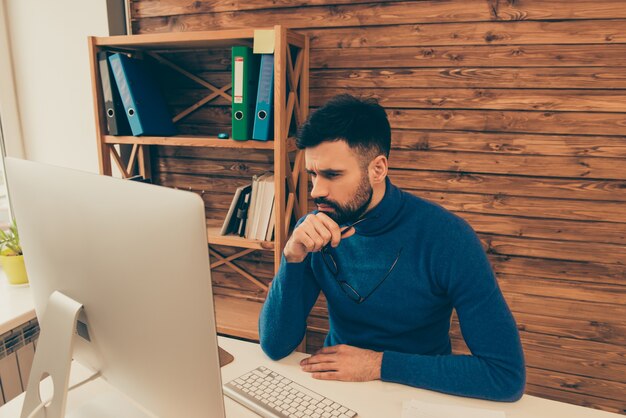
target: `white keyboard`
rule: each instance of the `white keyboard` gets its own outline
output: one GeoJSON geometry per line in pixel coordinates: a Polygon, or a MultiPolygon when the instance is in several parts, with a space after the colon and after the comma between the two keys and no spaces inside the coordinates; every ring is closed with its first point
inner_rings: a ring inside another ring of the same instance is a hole
{"type": "Polygon", "coordinates": [[[259,367],[223,385],[224,389],[224,394],[263,417],[272,418],[290,418],[294,417],[319,418],[351,418],[356,417],[357,413],[344,406],[310,390],[265,367],[259,367]]]}

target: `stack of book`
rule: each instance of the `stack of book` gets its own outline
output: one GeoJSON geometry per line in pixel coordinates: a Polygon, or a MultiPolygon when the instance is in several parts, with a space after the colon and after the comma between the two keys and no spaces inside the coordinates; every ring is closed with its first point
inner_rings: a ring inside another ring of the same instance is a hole
{"type": "Polygon", "coordinates": [[[221,235],[236,235],[250,239],[269,241],[273,239],[275,224],[275,192],[274,177],[273,173],[268,172],[258,176],[254,176],[251,184],[239,187],[235,193],[221,230],[221,235]]]}
{"type": "Polygon", "coordinates": [[[232,50],[232,83],[233,87],[232,100],[232,139],[237,140],[246,140],[251,139],[265,141],[273,139],[273,111],[274,69],[274,54],[254,54],[252,48],[245,46],[234,46],[232,50]]]}
{"type": "Polygon", "coordinates": [[[144,135],[165,136],[176,135],[176,130],[171,115],[157,83],[148,67],[142,60],[130,57],[125,54],[100,51],[98,55],[98,61],[107,125],[107,135],[129,135],[140,136],[144,135]]]}

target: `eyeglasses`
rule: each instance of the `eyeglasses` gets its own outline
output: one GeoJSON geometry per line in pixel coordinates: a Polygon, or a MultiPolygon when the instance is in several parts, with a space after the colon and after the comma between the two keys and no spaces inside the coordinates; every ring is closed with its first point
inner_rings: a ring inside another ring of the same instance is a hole
{"type": "MultiPolygon", "coordinates": [[[[331,253],[330,244],[325,245],[321,251],[324,262],[331,272],[335,280],[339,285],[342,291],[353,301],[358,304],[362,303],[381,286],[391,273],[395,267],[398,261],[403,248],[401,247],[393,263],[390,268],[384,276],[370,292],[363,296],[347,282],[338,278],[339,272],[339,267],[331,253]]],[[[363,218],[345,227],[341,231],[341,236],[342,236],[356,225],[363,221],[373,218],[363,218]]]]}

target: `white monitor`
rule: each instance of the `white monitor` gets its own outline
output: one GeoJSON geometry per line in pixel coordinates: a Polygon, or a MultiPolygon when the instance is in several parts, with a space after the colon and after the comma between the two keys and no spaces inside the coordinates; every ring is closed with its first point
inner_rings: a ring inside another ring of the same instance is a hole
{"type": "MultiPolygon", "coordinates": [[[[104,379],[155,415],[162,417],[224,417],[224,410],[208,254],[204,204],[199,196],[188,192],[15,159],[6,158],[6,166],[10,197],[21,237],[27,270],[34,297],[36,312],[42,327],[33,370],[37,370],[37,362],[54,357],[55,344],[44,346],[46,334],[62,335],[46,329],[46,313],[51,295],[57,291],[82,305],[78,326],[83,338],[77,334],[73,325],[73,359],[100,373],[104,379]]],[[[36,382],[37,390],[41,376],[31,376],[28,390],[32,391],[31,383],[36,382]]],[[[55,389],[64,382],[54,382],[55,389]]]]}

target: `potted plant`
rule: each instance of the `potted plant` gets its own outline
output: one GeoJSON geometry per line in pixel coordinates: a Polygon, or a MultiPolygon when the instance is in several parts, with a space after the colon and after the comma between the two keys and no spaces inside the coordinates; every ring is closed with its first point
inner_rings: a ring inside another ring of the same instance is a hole
{"type": "Polygon", "coordinates": [[[20,243],[19,235],[15,221],[14,220],[8,231],[0,230],[0,264],[5,272],[9,283],[12,284],[24,284],[28,283],[28,280],[25,267],[22,250],[20,243]]]}

